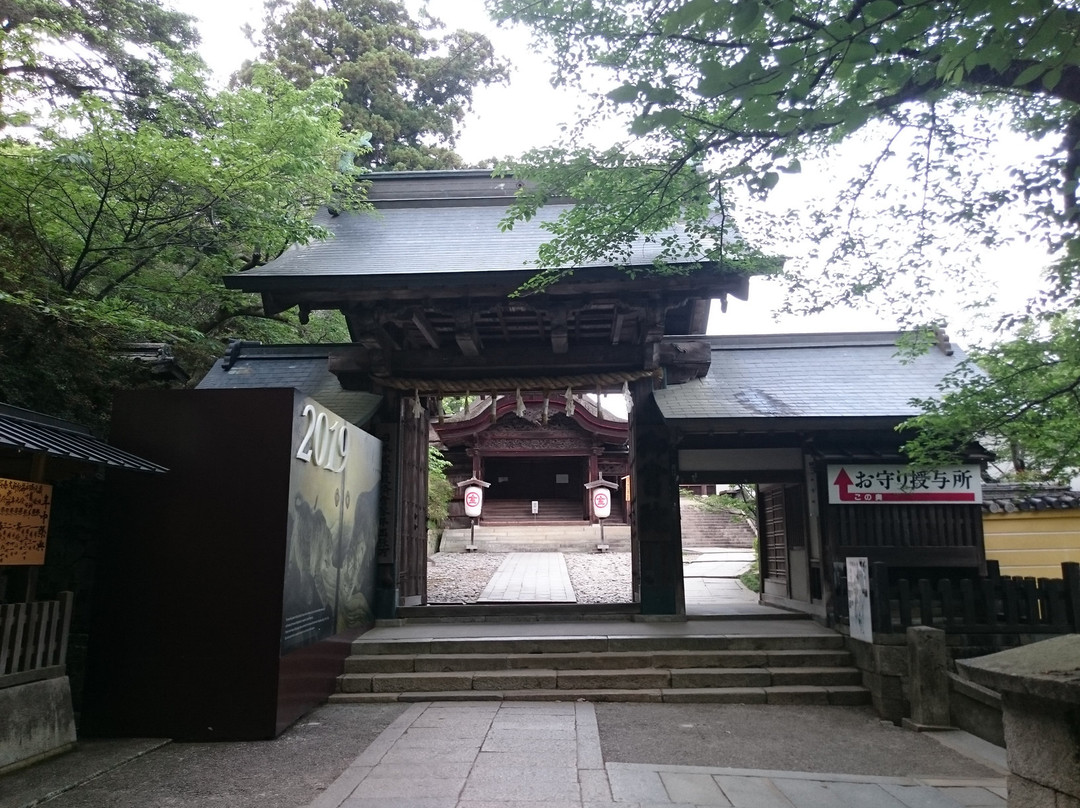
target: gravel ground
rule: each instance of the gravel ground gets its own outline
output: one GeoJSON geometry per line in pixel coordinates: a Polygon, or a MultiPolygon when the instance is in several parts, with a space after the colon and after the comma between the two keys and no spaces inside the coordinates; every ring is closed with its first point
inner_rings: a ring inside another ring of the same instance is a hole
{"type": "MultiPolygon", "coordinates": [[[[485,585],[505,558],[505,553],[437,553],[429,558],[428,571],[428,603],[475,603],[485,585]]],[[[630,553],[568,553],[564,555],[578,603],[627,603],[631,601],[630,553]]]]}

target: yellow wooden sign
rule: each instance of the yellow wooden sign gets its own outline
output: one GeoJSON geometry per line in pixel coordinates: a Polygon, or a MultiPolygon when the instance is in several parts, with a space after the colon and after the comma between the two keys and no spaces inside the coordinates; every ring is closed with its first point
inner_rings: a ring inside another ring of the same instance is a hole
{"type": "Polygon", "coordinates": [[[0,478],[0,565],[44,565],[46,544],[52,497],[52,489],[50,485],[0,478]]]}

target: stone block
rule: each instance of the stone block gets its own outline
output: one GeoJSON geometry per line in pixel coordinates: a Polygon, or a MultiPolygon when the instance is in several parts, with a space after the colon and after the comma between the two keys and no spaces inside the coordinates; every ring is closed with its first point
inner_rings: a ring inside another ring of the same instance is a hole
{"type": "Polygon", "coordinates": [[[762,667],[766,664],[767,654],[763,651],[698,651],[690,652],[669,651],[653,653],[652,658],[652,666],[672,669],[703,668],[711,667],[722,668],[743,668],[762,667]]]}
{"type": "Polygon", "coordinates": [[[555,688],[557,683],[557,674],[555,670],[543,670],[538,669],[518,672],[474,672],[473,677],[473,689],[478,690],[489,690],[494,691],[540,689],[555,688]]]}
{"type": "Polygon", "coordinates": [[[1008,801],[1009,808],[1066,808],[1058,804],[1058,792],[1040,785],[1014,774],[1010,774],[1007,781],[1008,801]]]}
{"type": "Polygon", "coordinates": [[[843,650],[803,650],[791,651],[768,651],[766,663],[756,663],[768,667],[796,667],[807,666],[814,667],[837,666],[853,666],[857,667],[850,652],[843,650]]]}
{"type": "Polygon", "coordinates": [[[661,692],[664,703],[712,703],[735,704],[765,704],[767,700],[765,689],[761,687],[727,687],[723,688],[702,688],[666,689],[661,692]]]}
{"type": "Polygon", "coordinates": [[[0,759],[0,771],[31,761],[64,751],[75,743],[76,736],[69,681],[67,676],[62,676],[0,689],[0,759]]]}
{"type": "Polygon", "coordinates": [[[879,645],[875,644],[874,652],[876,671],[885,675],[907,676],[910,670],[909,649],[902,646],[879,645]]]}
{"type": "Polygon", "coordinates": [[[856,668],[814,667],[807,666],[792,668],[769,668],[773,685],[853,686],[861,684],[862,678],[861,672],[856,668]]]}
{"type": "Polygon", "coordinates": [[[379,654],[398,655],[430,653],[431,640],[373,640],[357,639],[352,642],[352,655],[375,655],[379,654]]]}
{"type": "Polygon", "coordinates": [[[875,711],[881,719],[889,721],[899,726],[905,716],[906,704],[903,700],[882,697],[878,694],[871,693],[871,702],[875,711]]]}
{"type": "Polygon", "coordinates": [[[863,706],[871,703],[871,695],[869,691],[860,686],[830,686],[825,688],[828,695],[828,701],[830,705],[845,706],[863,706]]]}
{"type": "Polygon", "coordinates": [[[922,726],[948,726],[950,722],[948,660],[944,631],[926,626],[914,626],[907,629],[909,676],[909,697],[911,705],[911,719],[914,724],[922,726]]]}
{"type": "Polygon", "coordinates": [[[671,671],[651,669],[630,669],[614,671],[558,671],[558,689],[610,689],[631,690],[651,688],[664,688],[670,686],[671,671]]]}
{"type": "Polygon", "coordinates": [[[1007,692],[1003,696],[1005,737],[1010,771],[1033,782],[1080,800],[1080,705],[1059,703],[1007,692]]]}
{"type": "Polygon", "coordinates": [[[342,693],[370,693],[372,690],[372,674],[349,673],[338,677],[338,691],[342,693]]]}
{"type": "Polygon", "coordinates": [[[372,676],[371,687],[372,692],[447,691],[472,690],[472,674],[444,673],[414,673],[412,674],[376,674],[372,676]]]}
{"type": "Polygon", "coordinates": [[[414,672],[449,672],[501,670],[507,667],[506,656],[498,654],[434,654],[415,657],[414,672]]]}
{"type": "Polygon", "coordinates": [[[829,701],[828,693],[825,688],[805,686],[774,686],[765,688],[767,704],[798,704],[802,705],[811,704],[827,705],[829,701]]]}
{"type": "Polygon", "coordinates": [[[670,688],[746,688],[765,687],[772,684],[770,673],[764,669],[712,668],[691,668],[687,669],[675,669],[670,672],[670,688]]]}
{"type": "Polygon", "coordinates": [[[902,683],[900,677],[869,673],[864,671],[862,675],[862,684],[876,694],[883,698],[900,701],[905,701],[902,683]]]}
{"type": "Polygon", "coordinates": [[[348,674],[354,673],[358,674],[369,673],[389,673],[412,672],[414,668],[415,655],[369,655],[365,654],[347,657],[345,661],[344,672],[348,674]]]}

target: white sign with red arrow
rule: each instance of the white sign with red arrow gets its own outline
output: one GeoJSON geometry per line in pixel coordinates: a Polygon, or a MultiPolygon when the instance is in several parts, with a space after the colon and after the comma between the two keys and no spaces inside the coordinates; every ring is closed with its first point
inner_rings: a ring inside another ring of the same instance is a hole
{"type": "Polygon", "coordinates": [[[980,504],[982,500],[980,468],[976,465],[968,465],[923,469],[900,465],[828,465],[827,470],[829,504],[894,504],[917,503],[952,504],[980,504]]]}

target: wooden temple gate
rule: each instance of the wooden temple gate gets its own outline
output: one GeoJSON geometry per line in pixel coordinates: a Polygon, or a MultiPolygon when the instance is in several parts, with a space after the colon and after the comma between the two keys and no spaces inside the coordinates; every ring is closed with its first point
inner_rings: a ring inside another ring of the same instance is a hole
{"type": "Polygon", "coordinates": [[[377,615],[390,618],[400,606],[424,603],[426,548],[426,477],[428,428],[441,396],[475,395],[504,396],[629,392],[633,400],[629,431],[634,595],[645,613],[675,614],[684,611],[675,456],[672,436],[652,399],[654,389],[704,375],[708,368],[709,346],[682,335],[703,335],[712,299],[748,296],[748,277],[734,269],[707,261],[686,259],[686,272],[660,276],[650,271],[661,240],[639,242],[620,266],[565,267],[567,275],[538,294],[516,294],[532,275],[538,246],[550,238],[541,225],[572,206],[571,201],[549,203],[536,218],[504,231],[500,225],[519,186],[513,179],[493,178],[484,171],[373,173],[369,198],[379,213],[328,215],[320,222],[335,234],[332,239],[289,252],[267,265],[226,279],[228,286],[261,294],[268,315],[298,306],[302,319],[316,309],[340,309],[348,323],[354,346],[333,350],[328,365],[344,389],[379,393],[384,401],[372,431],[385,441],[378,573],[377,615]]]}

